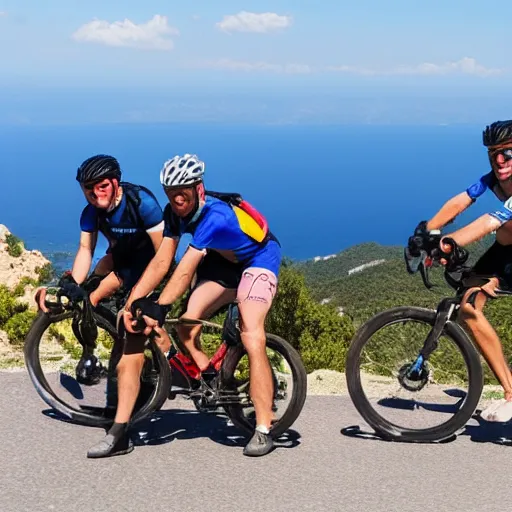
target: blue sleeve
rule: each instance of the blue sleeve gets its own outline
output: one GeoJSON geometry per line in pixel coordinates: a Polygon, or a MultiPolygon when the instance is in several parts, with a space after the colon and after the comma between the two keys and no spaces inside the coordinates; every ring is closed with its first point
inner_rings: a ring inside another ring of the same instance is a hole
{"type": "Polygon", "coordinates": [[[476,200],[479,197],[488,189],[492,189],[494,185],[495,177],[494,172],[492,171],[487,174],[482,176],[478,181],[469,187],[468,187],[466,191],[469,196],[472,200],[476,200]]]}
{"type": "Polygon", "coordinates": [[[175,214],[172,211],[170,204],[167,204],[165,208],[163,213],[164,225],[164,229],[163,236],[170,238],[178,238],[181,236],[179,224],[179,220],[175,214]]]}
{"type": "Polygon", "coordinates": [[[98,218],[96,209],[92,205],[88,204],[82,212],[80,220],[80,225],[81,231],[86,232],[90,232],[90,233],[98,231],[98,218]]]}
{"type": "Polygon", "coordinates": [[[139,212],[143,221],[145,229],[150,229],[161,223],[163,219],[163,213],[161,207],[155,197],[152,196],[143,190],[141,190],[139,196],[141,201],[139,208],[139,212]]]}
{"type": "Polygon", "coordinates": [[[190,245],[199,250],[213,248],[213,243],[218,233],[222,230],[222,226],[225,224],[226,220],[224,216],[218,212],[210,210],[207,215],[205,215],[195,230],[190,245]]]}

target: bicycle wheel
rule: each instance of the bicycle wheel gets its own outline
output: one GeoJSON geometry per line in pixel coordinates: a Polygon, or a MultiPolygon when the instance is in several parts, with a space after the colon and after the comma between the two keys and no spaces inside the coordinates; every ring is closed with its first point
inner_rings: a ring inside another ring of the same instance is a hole
{"type": "Polygon", "coordinates": [[[366,422],[383,438],[411,442],[426,442],[439,441],[451,437],[469,421],[477,406],[483,389],[483,370],[478,353],[461,327],[452,321],[447,323],[438,341],[438,346],[428,359],[423,370],[416,380],[409,380],[406,372],[416,360],[428,334],[435,322],[436,311],[415,307],[397,307],[385,311],[374,316],[359,329],[352,341],[347,355],[346,376],[349,394],[356,408],[366,422]]]}
{"type": "MultiPolygon", "coordinates": [[[[275,335],[267,334],[267,353],[273,373],[274,383],[274,411],[275,417],[271,431],[274,437],[278,437],[286,431],[295,421],[301,412],[305,402],[307,390],[307,375],[301,359],[297,351],[285,340],[275,335]]],[[[237,344],[229,348],[221,368],[221,375],[220,390],[225,389],[231,391],[236,390],[240,399],[240,403],[224,406],[225,411],[236,426],[249,433],[253,432],[256,426],[255,412],[250,398],[248,357],[242,344],[237,344]]]]}
{"type": "MultiPolygon", "coordinates": [[[[116,367],[122,353],[123,342],[118,336],[114,326],[115,316],[93,313],[99,331],[95,353],[108,370],[98,383],[92,386],[79,384],[75,377],[75,368],[83,350],[74,337],[70,325],[72,313],[46,314],[40,311],[33,323],[25,340],[24,351],[25,363],[35,389],[46,404],[73,422],[89,426],[106,427],[112,423],[117,404],[117,390],[116,367]]],[[[164,354],[158,348],[154,342],[148,341],[144,368],[141,378],[141,388],[131,421],[132,425],[161,407],[167,398],[170,387],[170,370],[164,354]]]]}

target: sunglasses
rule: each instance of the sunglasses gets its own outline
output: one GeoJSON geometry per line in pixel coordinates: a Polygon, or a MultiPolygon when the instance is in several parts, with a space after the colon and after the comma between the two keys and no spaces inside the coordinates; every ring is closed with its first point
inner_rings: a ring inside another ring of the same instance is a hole
{"type": "MultiPolygon", "coordinates": [[[[92,183],[87,183],[83,184],[84,189],[88,191],[92,191],[102,182],[94,182],[92,183]]],[[[109,183],[106,183],[101,186],[103,188],[109,185],[109,183]]]]}
{"type": "Polygon", "coordinates": [[[495,159],[497,155],[502,155],[504,159],[505,162],[512,160],[512,148],[508,148],[506,149],[497,149],[491,152],[492,158],[495,159]]]}

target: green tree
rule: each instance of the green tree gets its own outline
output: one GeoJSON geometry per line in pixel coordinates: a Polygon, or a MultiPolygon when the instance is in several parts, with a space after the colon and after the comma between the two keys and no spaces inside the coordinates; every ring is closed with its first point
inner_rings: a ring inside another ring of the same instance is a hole
{"type": "Polygon", "coordinates": [[[349,343],[354,334],[354,328],[351,319],[345,315],[341,316],[336,308],[327,304],[322,305],[314,300],[305,284],[304,277],[299,271],[285,263],[280,270],[278,290],[267,322],[267,331],[279,335],[291,343],[299,352],[308,372],[321,368],[343,371],[345,366],[345,358],[349,343]]]}

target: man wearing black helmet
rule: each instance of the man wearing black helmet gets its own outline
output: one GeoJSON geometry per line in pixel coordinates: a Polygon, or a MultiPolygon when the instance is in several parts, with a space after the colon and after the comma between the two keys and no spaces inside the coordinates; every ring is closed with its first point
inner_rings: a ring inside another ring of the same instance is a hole
{"type": "MultiPolygon", "coordinates": [[[[92,306],[96,306],[100,300],[111,295],[122,286],[129,291],[138,280],[158,249],[163,237],[163,212],[155,196],[145,187],[121,181],[121,171],[119,163],[114,157],[107,155],[95,155],[85,160],[78,168],[76,178],[80,185],[88,203],[82,212],[80,220],[81,231],[79,248],[76,255],[71,273],[64,276],[60,283],[68,282],[81,285],[86,279],[90,271],[99,231],[103,234],[110,244],[107,253],[98,263],[93,273],[101,279],[97,288],[90,293],[89,298],[92,306]]],[[[91,384],[97,381],[101,366],[89,347],[84,347],[83,355],[77,367],[77,381],[86,384],[91,384]]],[[[46,312],[45,300],[46,290],[41,288],[35,296],[40,308],[46,312]]]]}
{"type": "MultiPolygon", "coordinates": [[[[483,355],[502,386],[504,390],[504,399],[494,402],[481,413],[482,418],[488,421],[504,422],[512,419],[512,375],[504,355],[501,342],[496,332],[484,316],[483,309],[488,298],[496,297],[495,290],[499,288],[512,288],[512,219],[512,120],[494,122],[483,131],[483,144],[487,147],[491,170],[464,191],[451,198],[442,207],[427,223],[427,231],[440,230],[475,202],[486,190],[490,190],[503,204],[502,208],[485,214],[466,226],[444,236],[453,238],[457,244],[464,246],[476,241],[491,233],[496,232],[496,241],[475,264],[465,279],[468,286],[461,304],[461,316],[470,330],[483,355]]],[[[452,248],[441,239],[441,249],[448,253],[452,248]]]]}
{"type": "MultiPolygon", "coordinates": [[[[157,254],[130,293],[123,312],[126,331],[134,334],[139,332],[132,315],[131,307],[136,301],[145,303],[140,308],[146,322],[145,335],[155,332],[163,346],[170,346],[171,341],[166,331],[162,327],[170,306],[184,294],[189,291],[184,319],[207,319],[222,307],[236,300],[238,305],[240,337],[248,356],[250,372],[250,394],[255,410],[256,426],[252,437],[242,452],[247,456],[264,456],[275,448],[272,427],[274,417],[273,406],[273,377],[266,350],[265,321],[275,297],[281,260],[281,247],[261,214],[241,202],[236,206],[206,191],[203,179],[205,164],[196,155],[186,154],[166,160],[160,173],[160,180],[169,201],[164,211],[165,226],[163,240],[157,254]],[[146,298],[158,285],[168,272],[181,239],[186,233],[192,236],[187,248],[156,302],[146,298]]],[[[119,381],[119,401],[114,424],[105,437],[89,450],[88,457],[102,457],[120,453],[127,443],[127,427],[136,401],[140,374],[142,369],[144,344],[132,337],[127,343],[131,356],[119,381]]],[[[218,370],[200,346],[200,325],[176,327],[177,333],[198,371],[197,385],[202,380],[206,385],[214,387],[218,370]]]]}

